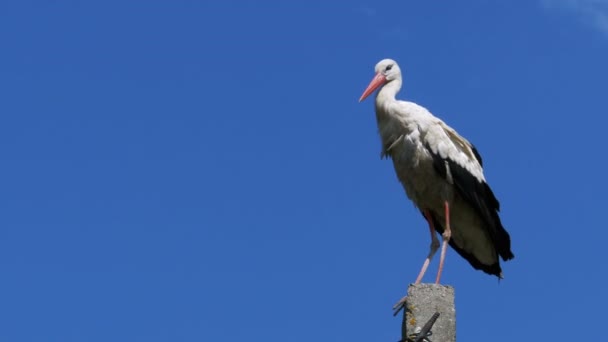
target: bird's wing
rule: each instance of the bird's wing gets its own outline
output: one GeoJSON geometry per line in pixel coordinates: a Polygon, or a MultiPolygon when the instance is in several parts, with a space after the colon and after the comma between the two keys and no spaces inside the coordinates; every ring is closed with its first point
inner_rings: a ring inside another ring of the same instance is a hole
{"type": "Polygon", "coordinates": [[[424,131],[426,132],[422,138],[427,148],[432,154],[448,160],[452,161],[468,171],[473,177],[480,181],[485,181],[483,173],[481,157],[473,145],[463,137],[458,134],[455,130],[448,126],[439,119],[435,119],[424,131]]]}
{"type": "Polygon", "coordinates": [[[483,173],[481,156],[472,144],[440,120],[437,119],[426,127],[425,134],[422,138],[426,148],[433,158],[434,167],[438,174],[454,185],[458,193],[480,216],[483,220],[500,256],[506,261],[514,257],[510,249],[510,237],[504,228],[498,215],[499,203],[485,179],[483,173]]]}

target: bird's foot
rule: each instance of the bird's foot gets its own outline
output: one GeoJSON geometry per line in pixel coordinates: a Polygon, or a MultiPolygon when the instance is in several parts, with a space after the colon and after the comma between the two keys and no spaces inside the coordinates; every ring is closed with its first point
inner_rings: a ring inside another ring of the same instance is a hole
{"type": "Polygon", "coordinates": [[[395,316],[405,307],[407,299],[407,295],[403,297],[393,306],[393,307],[394,313],[393,311],[393,316],[395,316]]]}

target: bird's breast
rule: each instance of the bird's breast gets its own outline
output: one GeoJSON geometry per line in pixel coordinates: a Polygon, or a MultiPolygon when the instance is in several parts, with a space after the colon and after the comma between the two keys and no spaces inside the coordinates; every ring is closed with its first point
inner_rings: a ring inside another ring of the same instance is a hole
{"type": "Polygon", "coordinates": [[[449,199],[452,195],[450,186],[446,180],[438,174],[434,167],[432,156],[417,137],[415,133],[404,135],[399,142],[394,145],[389,152],[393,162],[394,167],[397,177],[402,184],[407,195],[419,208],[426,208],[441,207],[444,200],[449,199]]]}

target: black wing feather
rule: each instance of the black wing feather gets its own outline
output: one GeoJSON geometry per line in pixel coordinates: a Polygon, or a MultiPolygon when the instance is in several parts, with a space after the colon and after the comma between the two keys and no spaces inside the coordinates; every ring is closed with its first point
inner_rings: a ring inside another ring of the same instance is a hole
{"type": "MultiPolygon", "coordinates": [[[[502,271],[499,262],[489,265],[482,264],[475,256],[469,253],[462,249],[454,243],[454,240],[450,240],[449,245],[463,258],[468,261],[473,268],[477,270],[481,270],[486,273],[492,275],[502,278],[502,271]]],[[[442,234],[444,230],[444,226],[441,222],[435,215],[431,214],[433,222],[433,225],[440,234],[442,234]]],[[[424,214],[421,210],[421,212],[424,217],[424,214]]]]}
{"type": "MultiPolygon", "coordinates": [[[[486,224],[486,228],[493,242],[498,253],[503,260],[511,260],[514,256],[511,250],[510,236],[503,226],[498,214],[500,205],[493,192],[486,182],[481,182],[467,170],[449,158],[443,158],[436,154],[427,146],[428,151],[432,155],[434,167],[440,176],[446,179],[448,167],[454,184],[459,195],[474,208],[486,224]]],[[[476,263],[481,264],[471,256],[467,257],[465,252],[450,244],[459,254],[469,261],[474,268],[479,269],[482,267],[476,267],[476,263]]],[[[476,149],[472,148],[477,159],[481,163],[481,157],[476,149]]],[[[497,269],[499,272],[500,268],[497,264],[497,269]]]]}
{"type": "Polygon", "coordinates": [[[483,163],[482,158],[480,154],[476,148],[475,146],[471,145],[472,151],[476,159],[483,168],[483,163]]]}

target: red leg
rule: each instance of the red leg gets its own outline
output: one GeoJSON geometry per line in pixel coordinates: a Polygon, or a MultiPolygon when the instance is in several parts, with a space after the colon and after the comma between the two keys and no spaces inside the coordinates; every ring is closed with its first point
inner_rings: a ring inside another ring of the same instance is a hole
{"type": "Polygon", "coordinates": [[[445,206],[445,224],[444,231],[442,235],[443,240],[442,242],[442,246],[441,250],[439,267],[435,284],[439,284],[444,265],[445,257],[447,250],[447,246],[451,237],[450,219],[450,215],[449,204],[446,200],[444,204],[445,206]]]}
{"type": "Polygon", "coordinates": [[[429,253],[423,264],[421,271],[416,279],[415,284],[419,284],[422,280],[425,273],[434,255],[439,247],[439,243],[436,234],[432,219],[428,210],[424,210],[424,215],[427,220],[429,227],[431,238],[431,243],[429,253]]]}
{"type": "MultiPolygon", "coordinates": [[[[419,284],[422,280],[425,273],[434,255],[439,247],[439,243],[436,235],[436,231],[434,227],[432,218],[428,210],[424,210],[423,212],[426,219],[428,223],[431,237],[431,243],[429,253],[426,258],[424,262],[420,272],[414,284],[419,284]]],[[[407,296],[403,296],[393,307],[394,311],[395,309],[394,315],[397,315],[402,308],[404,307],[407,296]]]]}

